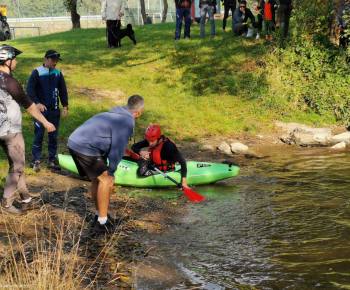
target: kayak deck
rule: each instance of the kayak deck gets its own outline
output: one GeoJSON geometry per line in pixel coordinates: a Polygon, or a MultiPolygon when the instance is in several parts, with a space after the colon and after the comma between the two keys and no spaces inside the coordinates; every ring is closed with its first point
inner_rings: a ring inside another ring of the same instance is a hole
{"type": "MultiPolygon", "coordinates": [[[[193,185],[206,184],[233,177],[239,174],[240,168],[236,166],[230,166],[226,164],[212,163],[193,161],[187,161],[187,185],[193,185]]],[[[159,173],[148,177],[141,178],[137,176],[138,164],[134,162],[123,159],[119,164],[115,174],[115,184],[123,186],[138,187],[168,187],[175,186],[177,185],[159,173]]],[[[78,171],[74,162],[71,156],[59,154],[58,157],[60,166],[70,171],[78,174],[78,171]]],[[[181,183],[181,165],[175,165],[175,171],[166,173],[168,176],[181,183]]]]}

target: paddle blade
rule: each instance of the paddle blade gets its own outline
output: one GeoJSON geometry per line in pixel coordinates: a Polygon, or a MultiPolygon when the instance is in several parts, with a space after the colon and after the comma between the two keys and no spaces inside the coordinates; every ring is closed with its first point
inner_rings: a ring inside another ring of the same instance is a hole
{"type": "Polygon", "coordinates": [[[134,159],[140,159],[140,156],[131,150],[132,149],[126,148],[125,153],[134,159]]]}
{"type": "Polygon", "coordinates": [[[183,187],[183,189],[187,197],[191,200],[195,202],[200,202],[206,199],[206,198],[197,193],[190,189],[185,187],[183,187]]]}

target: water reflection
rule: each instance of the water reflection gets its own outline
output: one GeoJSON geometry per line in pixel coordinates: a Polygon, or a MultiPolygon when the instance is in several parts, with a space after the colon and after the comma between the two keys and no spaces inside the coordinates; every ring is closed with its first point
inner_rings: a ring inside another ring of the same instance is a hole
{"type": "Polygon", "coordinates": [[[150,243],[158,244],[158,251],[164,258],[162,263],[172,266],[179,278],[170,284],[139,279],[137,285],[137,289],[189,289],[196,286],[206,289],[289,289],[350,289],[350,238],[349,181],[350,157],[349,152],[335,153],[325,149],[315,149],[297,148],[290,151],[274,152],[270,158],[258,162],[253,166],[242,168],[240,175],[227,182],[197,188],[198,192],[211,199],[208,203],[190,205],[182,226],[175,227],[167,236],[149,236],[150,243]]]}

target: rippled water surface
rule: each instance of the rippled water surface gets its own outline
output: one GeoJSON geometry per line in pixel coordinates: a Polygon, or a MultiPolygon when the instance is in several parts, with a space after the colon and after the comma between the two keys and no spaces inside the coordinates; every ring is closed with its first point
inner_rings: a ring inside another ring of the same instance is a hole
{"type": "Polygon", "coordinates": [[[241,168],[240,175],[227,181],[205,186],[195,187],[196,191],[209,198],[208,202],[201,204],[190,204],[181,224],[165,234],[146,237],[146,242],[156,246],[152,253],[155,258],[149,260],[146,266],[155,270],[144,277],[139,276],[136,283],[136,289],[193,289],[198,286],[204,289],[350,289],[350,217],[349,200],[350,152],[346,151],[336,153],[327,149],[315,149],[297,148],[289,151],[270,152],[272,156],[266,159],[259,160],[253,165],[241,168]]]}

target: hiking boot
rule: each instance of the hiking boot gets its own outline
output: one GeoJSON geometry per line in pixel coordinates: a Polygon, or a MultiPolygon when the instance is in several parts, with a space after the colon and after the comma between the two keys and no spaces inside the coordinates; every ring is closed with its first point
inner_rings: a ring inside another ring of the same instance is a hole
{"type": "Polygon", "coordinates": [[[43,204],[43,203],[41,199],[34,199],[32,198],[28,203],[22,202],[22,211],[31,210],[40,209],[43,204]]]}
{"type": "Polygon", "coordinates": [[[30,166],[35,172],[39,172],[41,167],[41,161],[39,160],[34,160],[36,161],[33,160],[30,165],[30,166]]]}
{"type": "Polygon", "coordinates": [[[115,230],[115,226],[108,218],[107,221],[105,224],[101,225],[99,221],[97,221],[94,227],[94,231],[97,232],[103,233],[103,232],[107,233],[111,233],[115,230]]]}
{"type": "Polygon", "coordinates": [[[4,207],[3,205],[2,210],[3,212],[8,214],[21,215],[26,214],[26,212],[19,209],[18,209],[12,205],[13,206],[8,207],[4,207]]]}
{"type": "Polygon", "coordinates": [[[4,213],[17,215],[21,215],[27,213],[23,211],[18,209],[11,204],[10,206],[9,204],[9,200],[7,198],[3,198],[2,201],[2,212],[4,213]]]}
{"type": "Polygon", "coordinates": [[[50,161],[47,166],[48,169],[61,170],[61,166],[59,164],[57,159],[53,159],[55,160],[50,161]]]}

